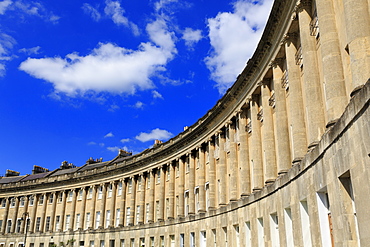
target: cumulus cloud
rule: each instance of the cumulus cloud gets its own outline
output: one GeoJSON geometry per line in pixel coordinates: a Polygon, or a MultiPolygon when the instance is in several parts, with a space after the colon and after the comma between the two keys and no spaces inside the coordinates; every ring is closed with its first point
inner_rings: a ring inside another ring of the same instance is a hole
{"type": "Polygon", "coordinates": [[[21,63],[19,69],[29,74],[34,77],[45,80],[53,84],[56,93],[62,92],[71,97],[79,95],[83,95],[87,92],[92,91],[98,93],[103,92],[107,92],[115,94],[133,94],[138,90],[145,90],[153,88],[154,86],[150,78],[154,76],[165,69],[165,65],[170,61],[177,52],[174,43],[174,34],[168,30],[165,20],[159,18],[153,22],[147,25],[147,32],[150,38],[151,42],[141,43],[137,50],[132,50],[121,47],[111,43],[101,44],[89,54],[85,56],[81,56],[76,53],[70,53],[63,58],[59,57],[35,58],[29,58],[25,61],[21,63]]]}
{"type": "Polygon", "coordinates": [[[106,6],[104,10],[104,11],[106,15],[111,17],[113,21],[116,25],[120,25],[131,28],[132,31],[134,35],[138,36],[140,33],[139,29],[137,25],[128,20],[128,18],[124,16],[125,11],[124,10],[121,6],[119,2],[117,1],[105,0],[106,6]]]}
{"type": "Polygon", "coordinates": [[[1,15],[4,14],[7,9],[12,3],[12,1],[10,0],[5,0],[1,2],[0,3],[0,13],[1,15]]]}
{"type": "Polygon", "coordinates": [[[158,128],[154,129],[148,133],[142,132],[134,138],[142,142],[145,142],[153,140],[165,140],[173,136],[174,135],[166,130],[162,130],[158,128]]]}
{"type": "Polygon", "coordinates": [[[105,138],[114,137],[114,134],[111,132],[110,132],[103,137],[105,138]]]}
{"type": "Polygon", "coordinates": [[[40,46],[36,46],[36,47],[29,48],[25,48],[19,49],[19,52],[26,53],[24,54],[30,55],[35,54],[39,54],[39,51],[41,47],[40,46]]]}
{"type": "Polygon", "coordinates": [[[133,107],[139,109],[143,108],[144,104],[143,102],[139,101],[137,101],[133,107]]]}
{"type": "Polygon", "coordinates": [[[115,146],[113,147],[107,147],[107,151],[108,150],[112,152],[117,152],[121,149],[127,151],[128,151],[128,148],[126,146],[122,147],[115,146]]]}
{"type": "Polygon", "coordinates": [[[101,19],[101,15],[98,10],[89,4],[88,3],[84,3],[82,7],[83,11],[87,14],[90,15],[93,20],[98,21],[101,19]]]}
{"type": "Polygon", "coordinates": [[[196,43],[200,41],[203,37],[201,31],[202,30],[194,30],[190,28],[186,28],[183,32],[182,40],[183,38],[185,41],[186,46],[191,47],[196,43]]]}
{"type": "Polygon", "coordinates": [[[121,139],[120,142],[123,143],[129,142],[131,140],[128,138],[124,138],[126,139],[121,139]]]}
{"type": "Polygon", "coordinates": [[[216,86],[220,93],[224,93],[232,84],[235,80],[237,75],[241,72],[245,65],[245,63],[252,54],[260,38],[272,5],[272,0],[262,0],[258,1],[246,0],[239,0],[233,4],[233,12],[218,13],[217,17],[208,19],[209,37],[212,48],[210,56],[206,57],[205,61],[208,68],[211,72],[211,78],[217,82],[216,86]]]}

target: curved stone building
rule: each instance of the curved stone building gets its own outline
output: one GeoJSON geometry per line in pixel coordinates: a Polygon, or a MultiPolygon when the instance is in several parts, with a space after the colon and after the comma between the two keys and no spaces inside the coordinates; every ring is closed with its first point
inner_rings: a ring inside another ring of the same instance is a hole
{"type": "Polygon", "coordinates": [[[36,172],[32,175],[1,177],[0,182],[0,247],[47,247],[74,239],[74,247],[188,246],[370,246],[370,108],[370,35],[370,0],[275,0],[264,32],[254,54],[233,85],[208,113],[179,135],[164,143],[157,143],[154,147],[136,155],[131,155],[123,151],[113,160],[106,162],[91,159],[84,165],[77,168],[65,162],[58,170],[36,172]]]}

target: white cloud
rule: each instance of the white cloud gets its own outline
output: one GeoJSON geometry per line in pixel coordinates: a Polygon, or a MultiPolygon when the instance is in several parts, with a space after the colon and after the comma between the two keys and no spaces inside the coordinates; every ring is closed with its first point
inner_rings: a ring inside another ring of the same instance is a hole
{"type": "Polygon", "coordinates": [[[5,68],[6,61],[8,61],[12,59],[11,51],[12,51],[14,44],[16,44],[16,42],[14,38],[4,33],[0,33],[0,77],[4,76],[5,75],[6,67],[5,68]]]}
{"type": "Polygon", "coordinates": [[[117,105],[115,104],[114,104],[112,105],[111,105],[109,109],[108,110],[108,111],[113,112],[114,112],[119,109],[121,108],[117,105]]]}
{"type": "Polygon", "coordinates": [[[107,147],[107,151],[108,150],[112,152],[117,152],[117,154],[120,149],[127,151],[128,151],[128,148],[126,146],[122,147],[115,146],[113,147],[107,147]]]}
{"type": "Polygon", "coordinates": [[[121,139],[120,142],[123,143],[129,142],[131,140],[128,138],[124,138],[126,139],[121,139]]]}
{"type": "Polygon", "coordinates": [[[90,141],[90,143],[89,141],[87,145],[96,145],[97,143],[93,141],[90,141]]]}
{"type": "Polygon", "coordinates": [[[7,9],[13,2],[10,0],[5,0],[1,2],[0,3],[0,14],[3,15],[7,9]]]}
{"type": "Polygon", "coordinates": [[[103,137],[105,138],[114,137],[113,133],[111,132],[110,132],[103,137]]]}
{"type": "Polygon", "coordinates": [[[101,147],[104,147],[106,145],[103,143],[99,143],[100,148],[101,147]]]}
{"type": "Polygon", "coordinates": [[[46,9],[42,3],[33,1],[31,2],[25,2],[21,0],[15,1],[12,6],[14,6],[13,10],[17,11],[17,13],[24,13],[28,15],[32,15],[37,16],[41,18],[46,21],[51,21],[49,22],[57,23],[60,18],[60,17],[54,14],[50,11],[46,9]]]}
{"type": "Polygon", "coordinates": [[[41,47],[40,46],[36,46],[36,47],[29,48],[25,48],[19,49],[19,52],[26,53],[27,55],[38,54],[39,54],[39,51],[41,47]]]}
{"type": "Polygon", "coordinates": [[[87,14],[90,15],[93,20],[98,21],[101,19],[101,15],[97,9],[93,7],[89,4],[88,3],[84,3],[82,7],[83,11],[87,14]]]}
{"type": "Polygon", "coordinates": [[[139,29],[137,25],[129,21],[127,17],[124,16],[125,11],[124,10],[121,6],[119,2],[117,1],[105,0],[106,6],[104,10],[104,11],[106,15],[111,17],[113,21],[116,25],[123,25],[123,26],[131,28],[132,31],[134,35],[138,36],[140,33],[139,29]]]}
{"type": "Polygon", "coordinates": [[[158,91],[154,90],[152,92],[153,98],[156,98],[163,99],[163,97],[158,91]]]}
{"type": "Polygon", "coordinates": [[[152,140],[165,140],[174,135],[166,130],[162,130],[158,128],[157,128],[155,129],[154,129],[149,133],[142,132],[134,138],[142,142],[146,142],[152,140]]]}
{"type": "Polygon", "coordinates": [[[138,109],[142,109],[144,105],[145,104],[140,101],[137,101],[133,107],[138,109]]]}
{"type": "Polygon", "coordinates": [[[183,38],[185,41],[186,46],[191,47],[196,43],[200,41],[203,37],[201,31],[202,30],[194,30],[190,28],[186,28],[183,32],[182,40],[183,38]]]}
{"type": "Polygon", "coordinates": [[[252,55],[260,38],[270,10],[272,5],[272,0],[262,0],[258,1],[244,0],[240,0],[234,3],[234,9],[232,13],[228,12],[220,13],[214,18],[208,19],[209,35],[212,48],[212,52],[210,56],[206,57],[205,61],[208,68],[211,72],[211,78],[216,81],[219,92],[224,93],[232,84],[235,80],[237,75],[242,71],[248,58],[252,55]]]}

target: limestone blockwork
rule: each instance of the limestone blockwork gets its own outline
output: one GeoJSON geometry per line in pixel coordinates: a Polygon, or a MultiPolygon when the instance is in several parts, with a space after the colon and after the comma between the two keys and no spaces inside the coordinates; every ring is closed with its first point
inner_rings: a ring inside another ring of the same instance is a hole
{"type": "Polygon", "coordinates": [[[313,1],[275,0],[265,29],[255,52],[233,85],[209,112],[179,135],[164,143],[157,142],[153,148],[132,156],[122,151],[112,161],[88,160],[85,165],[77,167],[64,163],[60,169],[23,176],[0,177],[0,247],[43,247],[74,239],[74,246],[98,247],[157,246],[370,246],[370,107],[370,31],[369,0],[319,0],[313,1]]]}

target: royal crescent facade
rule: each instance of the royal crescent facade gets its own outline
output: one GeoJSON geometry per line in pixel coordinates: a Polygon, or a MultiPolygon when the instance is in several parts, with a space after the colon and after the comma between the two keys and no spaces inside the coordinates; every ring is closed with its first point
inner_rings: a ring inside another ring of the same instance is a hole
{"type": "Polygon", "coordinates": [[[73,247],[187,246],[370,246],[370,80],[370,0],[275,0],[263,35],[254,53],[233,85],[207,114],[174,138],[135,155],[121,151],[115,159],[107,161],[89,159],[84,166],[75,167],[65,162],[62,167],[53,171],[21,176],[7,176],[0,178],[0,247],[47,247],[74,239],[73,247]]]}

